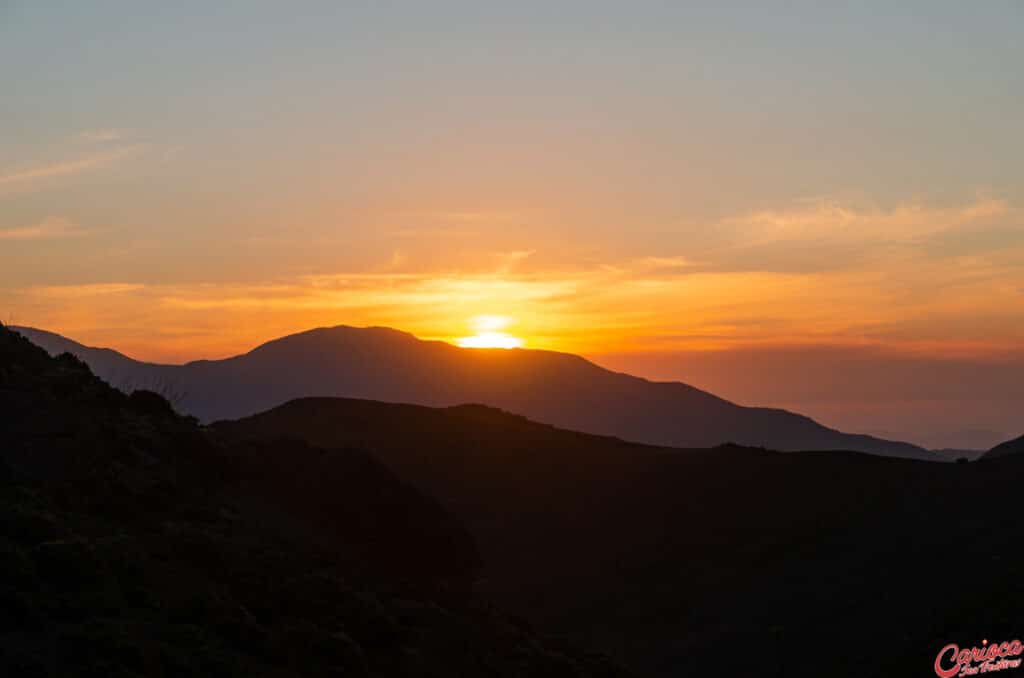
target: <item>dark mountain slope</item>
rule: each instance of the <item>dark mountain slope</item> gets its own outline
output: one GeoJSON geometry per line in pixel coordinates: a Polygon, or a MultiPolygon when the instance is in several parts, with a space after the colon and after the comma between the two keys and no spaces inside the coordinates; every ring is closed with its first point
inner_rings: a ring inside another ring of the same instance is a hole
{"type": "Polygon", "coordinates": [[[311,396],[339,396],[434,406],[482,403],[560,427],[654,444],[689,447],[717,445],[728,441],[783,450],[846,449],[884,455],[933,460],[945,460],[913,445],[834,431],[804,416],[777,409],[742,407],[682,383],[655,382],[603,369],[577,356],[546,351],[461,349],[445,343],[421,341],[409,334],[383,328],[339,327],[313,330],[271,341],[244,355],[217,361],[199,361],[180,366],[160,366],[133,361],[110,351],[86,348],[57,336],[24,328],[25,334],[51,352],[69,350],[83,359],[114,384],[126,382],[168,392],[181,408],[205,421],[237,418],[273,407],[295,398],[311,396]]]}
{"type": "Polygon", "coordinates": [[[1017,454],[1024,453],[1024,436],[1002,443],[994,447],[983,455],[983,459],[990,459],[1017,454]]]}
{"type": "Polygon", "coordinates": [[[70,354],[55,358],[0,326],[0,676],[281,676],[618,676],[611,663],[540,638],[529,629],[475,601],[467,591],[480,565],[477,550],[464,528],[434,501],[397,479],[391,471],[358,450],[314,448],[297,440],[232,444],[210,436],[151,391],[125,395],[98,380],[70,354]]]}
{"type": "Polygon", "coordinates": [[[213,427],[227,439],[258,440],[296,434],[317,445],[353,445],[365,449],[410,483],[437,498],[467,525],[482,547],[482,592],[544,628],[615,655],[642,673],[654,675],[892,676],[929,674],[936,653],[948,642],[979,643],[981,637],[1017,637],[1024,620],[1017,598],[1024,593],[1015,565],[1024,554],[1024,531],[1015,519],[1024,457],[979,464],[934,464],[841,452],[777,453],[733,446],[685,450],[651,447],[557,429],[486,407],[464,406],[442,409],[354,400],[317,398],[299,400],[238,422],[222,422],[213,427]]]}

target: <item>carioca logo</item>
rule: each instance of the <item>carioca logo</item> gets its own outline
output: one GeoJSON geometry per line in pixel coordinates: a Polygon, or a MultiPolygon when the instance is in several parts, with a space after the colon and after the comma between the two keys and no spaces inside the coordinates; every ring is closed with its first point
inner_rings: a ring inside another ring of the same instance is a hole
{"type": "Polygon", "coordinates": [[[998,643],[990,643],[986,640],[982,640],[982,647],[962,648],[955,644],[949,644],[942,648],[935,659],[934,668],[936,675],[942,678],[951,678],[955,676],[967,676],[1020,667],[1022,662],[1021,658],[1009,659],[1007,657],[1016,657],[1024,653],[1024,645],[1019,639],[998,643]]]}

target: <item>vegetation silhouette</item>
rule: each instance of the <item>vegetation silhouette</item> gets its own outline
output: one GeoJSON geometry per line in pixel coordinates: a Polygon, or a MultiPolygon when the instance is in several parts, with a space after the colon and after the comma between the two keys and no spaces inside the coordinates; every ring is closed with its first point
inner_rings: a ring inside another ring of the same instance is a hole
{"type": "Polygon", "coordinates": [[[1024,453],[1024,436],[1002,443],[994,447],[983,455],[983,458],[990,459],[1006,456],[1024,453]]]}
{"type": "Polygon", "coordinates": [[[0,328],[0,612],[0,672],[4,675],[114,675],[617,676],[626,668],[640,675],[914,676],[928,671],[938,650],[949,642],[976,643],[976,637],[1017,637],[1022,621],[1018,565],[1024,553],[1017,514],[1023,455],[1006,455],[968,464],[939,464],[845,452],[776,452],[731,444],[687,449],[651,446],[561,429],[480,404],[438,408],[350,399],[304,398],[247,418],[202,428],[153,391],[124,394],[99,380],[74,355],[49,356],[13,331],[0,328]]]}
{"type": "Polygon", "coordinates": [[[581,645],[609,653],[642,675],[924,676],[941,646],[982,637],[1017,637],[1024,622],[1019,602],[1024,589],[1016,568],[1024,552],[1024,533],[1017,518],[1023,455],[968,464],[939,464],[845,452],[782,453],[733,445],[690,449],[652,447],[558,429],[485,406],[461,406],[443,409],[348,399],[306,398],[245,419],[213,425],[222,436],[241,441],[297,436],[317,446],[359,446],[425,494],[433,496],[469,529],[481,547],[480,592],[501,606],[581,645]]]}
{"type": "Polygon", "coordinates": [[[99,380],[70,353],[54,357],[0,325],[0,613],[0,676],[442,676],[616,676],[624,673],[605,658],[542,637],[520,621],[497,612],[470,591],[481,564],[474,540],[450,513],[357,449],[318,449],[297,440],[234,444],[200,429],[192,419],[178,415],[158,393],[139,391],[126,395],[99,380]]]}

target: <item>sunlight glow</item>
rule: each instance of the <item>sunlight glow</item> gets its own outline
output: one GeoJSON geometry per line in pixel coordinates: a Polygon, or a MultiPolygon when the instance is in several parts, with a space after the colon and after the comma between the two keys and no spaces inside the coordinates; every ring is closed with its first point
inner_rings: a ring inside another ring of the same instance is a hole
{"type": "Polygon", "coordinates": [[[470,327],[476,331],[476,335],[459,338],[456,342],[458,346],[466,348],[499,348],[508,349],[522,347],[524,343],[522,339],[501,331],[513,322],[511,318],[504,316],[487,314],[476,316],[469,321],[470,327]]]}
{"type": "Polygon", "coordinates": [[[523,340],[503,332],[485,332],[474,336],[464,337],[457,340],[457,345],[466,348],[502,348],[507,349],[523,347],[523,340]]]}
{"type": "Polygon", "coordinates": [[[478,333],[497,332],[512,324],[512,319],[506,316],[489,314],[484,314],[471,318],[469,324],[472,329],[478,333]]]}

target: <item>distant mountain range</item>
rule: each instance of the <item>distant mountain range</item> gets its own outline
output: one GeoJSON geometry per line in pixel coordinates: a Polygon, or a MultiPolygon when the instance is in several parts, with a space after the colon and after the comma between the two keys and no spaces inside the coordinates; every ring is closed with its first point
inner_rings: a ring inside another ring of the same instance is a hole
{"type": "Polygon", "coordinates": [[[98,380],[72,355],[51,356],[0,326],[0,597],[0,675],[309,676],[567,676],[613,678],[625,675],[617,663],[645,677],[782,675],[790,678],[918,675],[929,669],[939,648],[952,641],[969,642],[983,618],[986,637],[1013,638],[1021,626],[1019,565],[1024,547],[1015,515],[1023,454],[966,464],[936,464],[839,451],[777,452],[733,445],[676,450],[565,430],[477,404],[440,408],[340,398],[302,398],[243,419],[198,427],[153,392],[120,393],[98,380]]]}
{"type": "Polygon", "coordinates": [[[931,451],[962,456],[977,457],[992,447],[1006,440],[1009,436],[1003,432],[986,429],[971,429],[936,431],[932,433],[922,432],[902,432],[894,430],[878,429],[872,429],[864,432],[870,435],[888,440],[916,440],[918,444],[931,451]]]}
{"type": "Polygon", "coordinates": [[[850,450],[880,455],[935,461],[948,460],[915,445],[833,430],[805,416],[779,409],[744,407],[680,382],[656,382],[604,369],[576,355],[540,350],[479,350],[459,348],[443,342],[420,340],[410,334],[391,329],[341,326],[311,330],[270,341],[245,354],[221,360],[202,360],[180,365],[162,365],[136,361],[113,350],[87,347],[59,335],[27,327],[13,328],[52,354],[68,351],[86,362],[100,377],[124,389],[145,388],[162,393],[180,410],[206,422],[247,416],[299,397],[332,396],[436,406],[481,403],[564,428],[656,445],[680,447],[707,447],[729,442],[784,451],[813,450],[850,450]]]}
{"type": "Polygon", "coordinates": [[[1002,443],[994,447],[983,455],[983,458],[987,459],[1019,454],[1024,453],[1024,436],[1002,443]]]}

